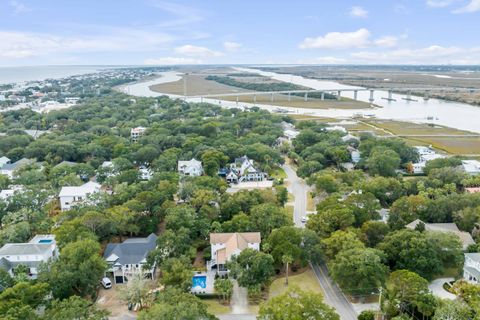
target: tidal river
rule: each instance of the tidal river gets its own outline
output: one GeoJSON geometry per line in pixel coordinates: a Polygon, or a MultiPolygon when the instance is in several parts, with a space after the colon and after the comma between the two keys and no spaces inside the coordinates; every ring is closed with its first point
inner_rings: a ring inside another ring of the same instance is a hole
{"type": "MultiPolygon", "coordinates": [[[[388,101],[381,98],[387,97],[388,93],[384,91],[375,91],[373,103],[383,108],[350,110],[340,109],[323,109],[289,108],[290,113],[337,118],[348,118],[360,113],[366,115],[373,115],[378,118],[416,122],[432,123],[469,131],[480,133],[480,107],[473,106],[466,104],[435,99],[425,100],[421,97],[412,97],[415,101],[405,101],[406,95],[393,94],[394,101],[388,101]]],[[[333,82],[306,78],[289,74],[281,74],[246,68],[234,68],[239,71],[256,73],[277,80],[291,83],[319,90],[350,89],[359,88],[333,82]]],[[[125,86],[122,91],[137,96],[159,96],[163,94],[149,90],[153,84],[172,82],[181,79],[180,74],[172,72],[160,73],[160,78],[153,80],[125,86]]],[[[236,107],[235,102],[204,99],[204,101],[221,105],[225,107],[236,107]]],[[[369,102],[369,91],[359,91],[357,99],[362,101],[369,102]]],[[[257,104],[258,107],[272,111],[279,106],[263,105],[257,104]]],[[[343,96],[353,98],[353,92],[343,92],[343,96]]],[[[188,98],[188,102],[200,102],[198,98],[188,98]]],[[[253,106],[250,104],[241,102],[241,106],[253,106]]]]}

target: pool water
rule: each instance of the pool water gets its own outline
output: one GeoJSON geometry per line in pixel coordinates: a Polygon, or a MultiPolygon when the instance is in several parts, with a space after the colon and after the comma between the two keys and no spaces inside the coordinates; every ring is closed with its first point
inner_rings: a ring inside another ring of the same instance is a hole
{"type": "Polygon", "coordinates": [[[50,243],[53,241],[49,239],[42,239],[37,242],[39,243],[50,243]]]}
{"type": "Polygon", "coordinates": [[[194,289],[198,287],[204,289],[206,288],[206,283],[207,277],[205,276],[194,276],[192,279],[192,288],[194,288],[194,289]]]}

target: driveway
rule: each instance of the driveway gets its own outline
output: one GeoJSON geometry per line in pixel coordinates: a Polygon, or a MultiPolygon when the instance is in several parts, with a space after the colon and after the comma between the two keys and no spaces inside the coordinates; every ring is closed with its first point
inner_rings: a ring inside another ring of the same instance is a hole
{"type": "Polygon", "coordinates": [[[108,318],[111,320],[133,320],[137,318],[136,313],[128,310],[127,304],[120,298],[119,293],[119,289],[122,285],[113,284],[111,289],[106,290],[102,288],[100,289],[98,298],[96,302],[99,308],[107,310],[110,312],[110,316],[108,318]]]}
{"type": "Polygon", "coordinates": [[[447,291],[442,287],[445,282],[449,282],[454,281],[454,278],[440,278],[434,280],[429,284],[429,288],[435,296],[444,299],[455,300],[456,296],[453,294],[447,291]]]}

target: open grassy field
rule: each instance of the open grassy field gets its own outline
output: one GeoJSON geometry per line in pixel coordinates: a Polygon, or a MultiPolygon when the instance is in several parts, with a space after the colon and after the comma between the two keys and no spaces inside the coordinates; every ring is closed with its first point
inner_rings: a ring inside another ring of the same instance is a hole
{"type": "Polygon", "coordinates": [[[309,266],[304,272],[294,275],[289,276],[289,286],[285,286],[285,277],[283,276],[278,278],[274,280],[270,286],[269,291],[269,298],[276,297],[274,296],[280,295],[287,291],[290,286],[296,286],[305,291],[310,291],[324,294],[313,271],[309,266]]]}
{"type": "Polygon", "coordinates": [[[385,130],[394,135],[399,136],[406,140],[409,145],[421,145],[432,146],[437,149],[442,150],[447,153],[455,155],[480,155],[480,136],[475,136],[475,134],[470,132],[442,126],[433,126],[426,124],[419,124],[406,122],[386,120],[376,120],[364,120],[364,122],[371,125],[385,130]]]}
{"type": "Polygon", "coordinates": [[[178,95],[184,95],[184,82],[183,78],[186,77],[187,83],[187,96],[203,95],[210,94],[222,94],[229,93],[246,92],[246,90],[225,85],[212,81],[206,80],[204,75],[194,74],[189,74],[183,76],[180,80],[173,82],[158,84],[150,87],[151,90],[157,92],[178,95]]]}
{"type": "Polygon", "coordinates": [[[298,121],[314,121],[322,123],[333,122],[338,121],[337,119],[325,117],[311,116],[313,115],[306,115],[294,114],[292,115],[288,115],[292,118],[298,121]]]}
{"type": "MultiPolygon", "coordinates": [[[[290,102],[288,99],[288,95],[276,94],[273,95],[273,102],[271,94],[264,94],[258,93],[256,96],[256,104],[273,105],[283,107],[315,109],[366,109],[371,108],[370,104],[365,102],[344,98],[337,100],[331,99],[327,100],[313,99],[309,98],[306,102],[303,97],[295,96],[291,96],[290,102]]],[[[254,103],[253,96],[239,96],[239,103],[254,103]]],[[[236,101],[237,97],[233,96],[228,97],[218,97],[218,99],[230,101],[236,101]]]]}

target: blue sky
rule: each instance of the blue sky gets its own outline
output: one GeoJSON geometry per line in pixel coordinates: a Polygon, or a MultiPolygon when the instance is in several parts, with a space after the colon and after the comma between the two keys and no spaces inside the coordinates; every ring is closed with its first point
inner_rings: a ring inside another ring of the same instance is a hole
{"type": "Polygon", "coordinates": [[[480,64],[480,0],[373,0],[361,1],[299,0],[295,1],[273,0],[199,0],[195,1],[131,0],[42,0],[0,0],[0,66],[25,65],[74,64],[237,64],[250,63],[322,64],[480,64]]]}

